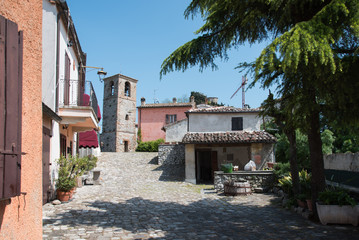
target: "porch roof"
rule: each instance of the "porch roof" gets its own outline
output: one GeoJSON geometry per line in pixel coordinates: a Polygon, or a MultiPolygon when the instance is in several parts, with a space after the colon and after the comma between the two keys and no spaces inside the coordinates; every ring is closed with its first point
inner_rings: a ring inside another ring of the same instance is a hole
{"type": "Polygon", "coordinates": [[[276,138],[272,135],[267,132],[263,131],[254,131],[250,132],[246,131],[231,131],[227,132],[190,132],[186,133],[183,139],[182,143],[276,143],[276,138]]]}

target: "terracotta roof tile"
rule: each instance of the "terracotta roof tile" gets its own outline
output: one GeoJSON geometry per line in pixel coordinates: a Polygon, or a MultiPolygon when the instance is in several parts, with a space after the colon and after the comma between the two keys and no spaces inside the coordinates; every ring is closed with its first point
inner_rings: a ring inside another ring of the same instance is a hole
{"type": "Polygon", "coordinates": [[[243,131],[232,131],[228,132],[190,132],[185,135],[182,142],[185,143],[272,143],[276,142],[276,138],[272,135],[267,132],[263,131],[255,131],[251,132],[243,131]]]}
{"type": "Polygon", "coordinates": [[[137,108],[152,108],[169,107],[193,107],[192,103],[160,103],[156,104],[148,104],[137,106],[137,108]]]}
{"type": "Polygon", "coordinates": [[[189,113],[237,113],[256,112],[260,112],[260,108],[241,108],[229,107],[221,106],[223,107],[218,107],[202,108],[192,109],[187,112],[189,113]]]}

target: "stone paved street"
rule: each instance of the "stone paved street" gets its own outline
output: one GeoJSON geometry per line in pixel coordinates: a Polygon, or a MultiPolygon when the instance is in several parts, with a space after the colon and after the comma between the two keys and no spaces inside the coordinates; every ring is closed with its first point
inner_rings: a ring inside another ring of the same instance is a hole
{"type": "Polygon", "coordinates": [[[237,197],[227,197],[213,192],[213,186],[205,185],[193,185],[179,181],[171,176],[171,171],[167,168],[154,164],[157,153],[103,153],[99,160],[98,168],[102,169],[101,176],[101,185],[88,185],[78,189],[71,201],[59,205],[45,204],[43,211],[43,239],[342,239],[359,239],[359,227],[333,225],[325,226],[306,220],[293,212],[277,206],[278,198],[273,195],[259,194],[237,197]]]}

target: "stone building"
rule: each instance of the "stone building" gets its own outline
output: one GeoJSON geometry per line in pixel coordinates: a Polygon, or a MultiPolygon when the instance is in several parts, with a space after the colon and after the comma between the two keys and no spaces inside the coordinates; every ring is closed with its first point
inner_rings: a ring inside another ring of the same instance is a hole
{"type": "Polygon", "coordinates": [[[238,166],[239,170],[243,170],[246,163],[251,159],[255,162],[257,170],[261,170],[267,162],[274,162],[274,156],[273,149],[276,138],[267,132],[259,130],[263,120],[259,115],[260,109],[239,108],[229,107],[210,107],[212,108],[192,109],[186,112],[188,120],[188,131],[184,136],[182,142],[185,146],[185,177],[187,182],[196,183],[213,183],[214,177],[214,172],[220,169],[221,164],[231,163],[238,166]]]}
{"type": "Polygon", "coordinates": [[[103,111],[103,127],[101,137],[102,151],[107,152],[123,152],[134,151],[136,147],[136,140],[137,136],[135,120],[136,122],[136,87],[138,80],[119,74],[104,79],[104,88],[103,111]]]}

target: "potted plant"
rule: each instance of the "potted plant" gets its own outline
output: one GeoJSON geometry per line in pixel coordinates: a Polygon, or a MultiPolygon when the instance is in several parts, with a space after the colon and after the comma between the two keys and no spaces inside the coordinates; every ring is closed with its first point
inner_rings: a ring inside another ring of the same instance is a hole
{"type": "Polygon", "coordinates": [[[306,202],[306,206],[307,206],[309,211],[312,211],[312,207],[311,192],[311,173],[309,173],[305,170],[303,168],[303,170],[299,172],[299,178],[301,189],[302,196],[301,196],[303,201],[306,202]]]}
{"type": "Polygon", "coordinates": [[[301,194],[296,195],[296,198],[298,206],[302,208],[307,208],[306,198],[306,194],[303,193],[301,194]]]}
{"type": "Polygon", "coordinates": [[[63,156],[60,157],[57,162],[59,166],[58,180],[56,180],[57,196],[60,201],[68,201],[72,196],[74,192],[76,184],[76,177],[81,176],[86,169],[87,158],[78,158],[77,156],[73,156],[69,155],[67,158],[63,156]]]}
{"type": "Polygon", "coordinates": [[[359,206],[356,202],[345,190],[336,188],[329,188],[324,191],[319,193],[318,201],[316,204],[319,218],[322,224],[325,225],[328,223],[345,224],[351,224],[357,227],[359,216],[359,206]]]}

